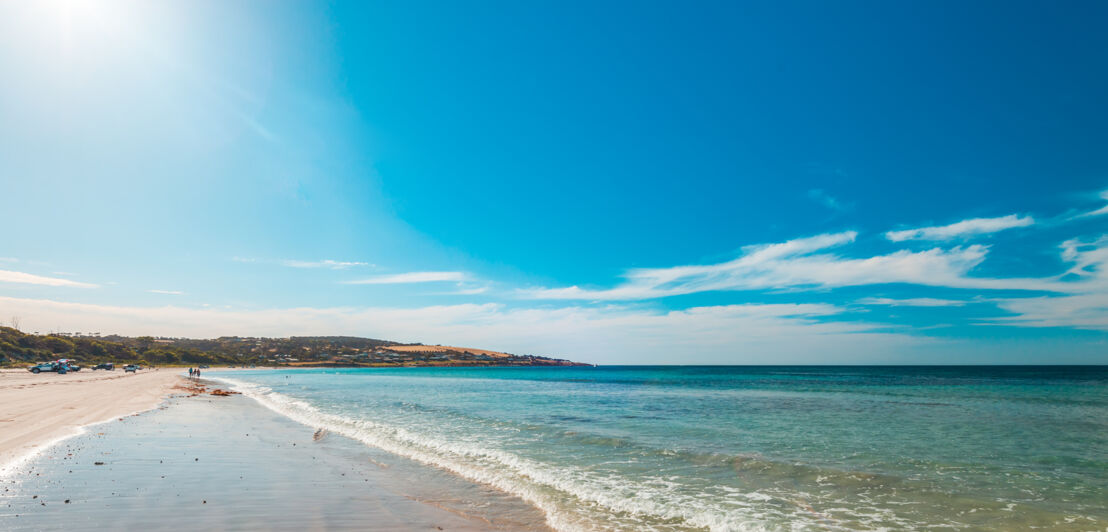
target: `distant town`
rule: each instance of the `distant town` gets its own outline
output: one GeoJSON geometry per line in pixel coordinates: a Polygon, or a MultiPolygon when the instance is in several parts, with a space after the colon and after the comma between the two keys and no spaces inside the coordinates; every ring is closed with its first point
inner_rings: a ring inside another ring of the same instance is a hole
{"type": "Polygon", "coordinates": [[[531,355],[520,355],[474,348],[403,343],[359,337],[335,336],[272,338],[252,337],[223,337],[212,339],[169,338],[165,337],[102,335],[98,332],[80,332],[24,333],[12,327],[0,327],[0,366],[18,366],[60,358],[73,359],[87,365],[108,362],[150,365],[200,365],[337,367],[440,366],[567,366],[588,365],[562,359],[531,355]]]}

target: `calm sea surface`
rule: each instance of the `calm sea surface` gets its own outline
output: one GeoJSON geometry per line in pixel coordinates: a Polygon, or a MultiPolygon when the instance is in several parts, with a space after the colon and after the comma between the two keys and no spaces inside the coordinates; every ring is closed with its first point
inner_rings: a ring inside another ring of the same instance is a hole
{"type": "Polygon", "coordinates": [[[344,434],[369,445],[435,466],[523,497],[546,513],[550,525],[561,530],[615,529],[632,530],[932,529],[1013,530],[1040,527],[1055,530],[1105,530],[1108,526],[1108,367],[737,367],[433,368],[267,371],[205,374],[228,380],[266,406],[305,424],[344,434]]]}

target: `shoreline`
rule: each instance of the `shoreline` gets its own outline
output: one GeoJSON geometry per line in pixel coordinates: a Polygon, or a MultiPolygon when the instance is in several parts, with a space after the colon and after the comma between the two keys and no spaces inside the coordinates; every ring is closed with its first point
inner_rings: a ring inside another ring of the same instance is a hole
{"type": "MultiPolygon", "coordinates": [[[[307,411],[285,408],[273,401],[271,396],[258,392],[258,386],[231,378],[217,375],[210,379],[222,383],[235,393],[243,396],[276,415],[305,427],[320,427],[324,430],[340,435],[365,447],[381,451],[391,456],[410,461],[468,482],[487,487],[509,497],[516,498],[541,514],[542,530],[575,530],[580,528],[563,522],[555,508],[529,490],[521,489],[512,482],[480,470],[444,460],[433,452],[421,452],[403,448],[388,440],[369,437],[352,428],[335,416],[321,413],[309,405],[307,411]]],[[[288,401],[288,397],[282,397],[281,402],[288,401]]]]}
{"type": "MultiPolygon", "coordinates": [[[[886,369],[877,368],[859,385],[857,370],[822,372],[829,377],[853,379],[817,388],[771,370],[735,370],[725,394],[703,394],[706,372],[671,371],[667,379],[683,388],[655,387],[657,369],[626,369],[601,383],[584,374],[494,375],[484,372],[286,372],[220,371],[197,381],[178,380],[169,397],[151,411],[119,418],[52,445],[47,444],[11,476],[0,475],[0,530],[82,529],[73,520],[107,520],[120,529],[165,529],[182,521],[152,522],[146,514],[183,515],[207,528],[532,530],[612,528],[672,530],[840,524],[842,528],[923,528],[949,526],[999,530],[1035,527],[1083,531],[1083,524],[1104,522],[1092,470],[1076,460],[1090,453],[1056,446],[1055,434],[1099,444],[1095,436],[1069,428],[1089,425],[1103,401],[1103,388],[1065,395],[1061,403],[1026,402],[1058,388],[1059,378],[1080,384],[1105,382],[1103,373],[1059,375],[1023,370],[1024,383],[1013,389],[1011,371],[996,372],[987,379],[972,370],[948,384],[972,380],[974,387],[904,388],[934,381],[933,372],[905,372],[890,386],[886,369]],[[942,449],[914,447],[895,432],[872,431],[857,435],[900,446],[885,458],[847,465],[810,450],[778,456],[771,449],[826,417],[827,390],[866,391],[836,395],[834,409],[853,419],[910,419],[917,434],[940,422],[969,437],[982,434],[970,421],[997,414],[992,398],[1012,394],[1001,420],[1034,415],[1048,424],[992,423],[984,428],[994,437],[999,429],[1005,455],[979,469],[960,461],[963,453],[982,452],[973,444],[953,455],[942,449]],[[721,411],[773,429],[725,454],[702,447],[721,441],[718,429],[704,436],[699,426],[711,426],[721,411]],[[685,398],[689,390],[706,399],[697,428],[688,429],[685,398]],[[1036,455],[1053,457],[1053,462],[1029,470],[1024,433],[1038,433],[1036,455]],[[1034,501],[1012,491],[1012,483],[1040,494],[1034,501]],[[957,467],[965,481],[944,484],[949,469],[957,467]],[[797,411],[795,394],[800,391],[813,406],[797,411]],[[750,390],[750,375],[774,380],[750,390]],[[1093,410],[1058,407],[1092,400],[1093,410]],[[660,418],[669,425],[664,436],[651,428],[660,418]],[[698,438],[702,449],[679,447],[698,438]],[[785,398],[781,392],[786,383],[795,390],[785,398]],[[779,416],[783,408],[802,417],[779,416]],[[601,394],[580,394],[584,386],[601,394]]],[[[20,394],[42,396],[51,386],[21,387],[20,394]]],[[[57,375],[45,375],[43,382],[61,381],[57,375]]]]}
{"type": "Polygon", "coordinates": [[[242,394],[211,393],[229,386],[217,379],[188,380],[175,369],[136,375],[86,374],[70,381],[69,375],[0,374],[0,400],[12,397],[19,406],[18,430],[1,438],[5,459],[0,467],[0,530],[98,529],[106,523],[117,529],[165,529],[164,516],[180,511],[173,503],[202,509],[200,522],[187,511],[189,526],[282,529],[342,529],[519,530],[550,531],[542,511],[513,495],[337,434],[308,427],[242,394]],[[82,415],[56,420],[55,411],[40,409],[41,402],[55,402],[57,411],[82,415]],[[28,417],[36,411],[46,420],[45,430],[28,417]],[[92,399],[96,407],[82,410],[73,402],[92,399]],[[137,387],[145,389],[135,400],[123,397],[137,387]]]}
{"type": "MultiPolygon", "coordinates": [[[[50,448],[87,432],[89,428],[155,409],[176,394],[188,394],[186,387],[192,383],[184,373],[189,366],[172,365],[145,369],[130,375],[120,369],[110,371],[85,369],[63,375],[52,373],[32,374],[24,368],[0,368],[0,455],[0,478],[50,448]],[[121,383],[118,379],[140,379],[121,383]]],[[[266,366],[254,368],[226,367],[211,368],[204,371],[240,372],[279,369],[266,366]]]]}
{"type": "Polygon", "coordinates": [[[60,375],[51,373],[33,374],[25,370],[0,370],[0,452],[0,479],[45,450],[86,432],[91,427],[157,408],[183,380],[177,371],[154,369],[128,374],[119,370],[113,372],[88,370],[60,375]]]}

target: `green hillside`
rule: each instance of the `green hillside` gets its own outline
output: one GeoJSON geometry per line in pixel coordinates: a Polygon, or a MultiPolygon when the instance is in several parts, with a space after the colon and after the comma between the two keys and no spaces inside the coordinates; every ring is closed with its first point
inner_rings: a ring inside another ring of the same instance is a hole
{"type": "Polygon", "coordinates": [[[374,339],[342,336],[272,338],[240,337],[224,337],[212,339],[166,338],[54,334],[42,335],[25,333],[9,327],[0,327],[0,367],[21,367],[37,362],[70,357],[84,366],[107,362],[149,365],[252,365],[315,366],[489,366],[576,365],[571,361],[539,356],[502,354],[492,357],[482,350],[450,347],[424,352],[407,349],[392,349],[413,345],[374,339]]]}

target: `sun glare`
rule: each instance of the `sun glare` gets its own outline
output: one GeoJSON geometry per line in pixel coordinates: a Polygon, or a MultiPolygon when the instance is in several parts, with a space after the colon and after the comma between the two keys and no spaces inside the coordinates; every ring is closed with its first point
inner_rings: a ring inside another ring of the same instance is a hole
{"type": "Polygon", "coordinates": [[[52,39],[60,60],[82,60],[94,54],[104,54],[116,45],[125,41],[131,36],[129,20],[129,10],[123,2],[79,0],[44,0],[25,3],[20,26],[16,29],[23,32],[25,40],[52,39]]]}

